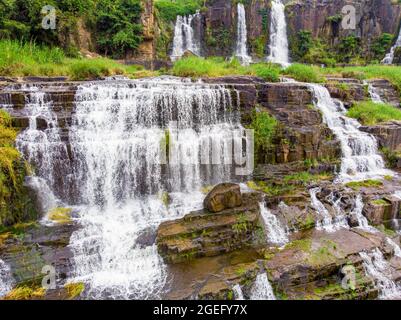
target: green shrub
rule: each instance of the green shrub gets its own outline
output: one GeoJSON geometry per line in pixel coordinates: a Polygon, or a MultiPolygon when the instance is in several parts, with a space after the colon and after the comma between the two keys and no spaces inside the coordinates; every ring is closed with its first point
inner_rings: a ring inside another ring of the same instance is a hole
{"type": "Polygon", "coordinates": [[[160,17],[166,21],[175,21],[177,16],[178,15],[185,16],[190,14],[194,14],[196,11],[201,9],[204,1],[200,0],[155,0],[155,6],[158,11],[160,17]]]}
{"type": "Polygon", "coordinates": [[[290,76],[296,80],[303,82],[308,82],[319,83],[324,82],[324,79],[319,72],[319,68],[312,66],[300,64],[293,64],[287,68],[283,71],[284,74],[290,76]]]}
{"type": "Polygon", "coordinates": [[[254,71],[255,75],[263,79],[268,82],[279,82],[280,80],[280,69],[278,66],[271,64],[264,63],[261,63],[257,64],[251,65],[251,69],[254,71]]]}
{"type": "Polygon", "coordinates": [[[371,101],[362,101],[364,102],[359,102],[349,109],[346,116],[357,119],[363,124],[368,125],[374,125],[374,124],[391,120],[401,120],[401,110],[390,105],[382,103],[378,104],[371,101]]]}
{"type": "Polygon", "coordinates": [[[278,123],[277,120],[266,112],[260,112],[254,111],[252,115],[252,121],[249,128],[254,130],[255,155],[255,159],[256,163],[262,162],[267,153],[271,152],[271,147],[272,139],[276,131],[278,123]]]}

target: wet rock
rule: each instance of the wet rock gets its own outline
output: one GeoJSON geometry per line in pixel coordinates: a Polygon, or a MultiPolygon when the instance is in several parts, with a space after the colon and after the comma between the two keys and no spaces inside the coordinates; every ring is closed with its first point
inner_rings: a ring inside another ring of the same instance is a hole
{"type": "Polygon", "coordinates": [[[154,228],[150,227],[141,231],[139,235],[136,240],[136,244],[142,247],[143,248],[150,246],[151,246],[155,243],[157,235],[157,231],[154,228]]]}
{"type": "Polygon", "coordinates": [[[220,184],[213,188],[206,197],[204,201],[204,207],[211,212],[215,212],[214,213],[222,211],[225,209],[229,209],[241,206],[242,202],[242,199],[239,185],[230,183],[223,183],[225,184],[220,184]]]}
{"type": "Polygon", "coordinates": [[[202,210],[190,213],[181,219],[162,223],[159,227],[157,233],[157,241],[158,250],[162,257],[169,263],[176,263],[183,262],[197,258],[207,256],[214,256],[240,249],[257,245],[264,241],[265,237],[262,225],[259,206],[258,202],[252,200],[252,194],[244,194],[241,206],[230,209],[226,209],[217,213],[211,214],[206,210],[202,210]]]}

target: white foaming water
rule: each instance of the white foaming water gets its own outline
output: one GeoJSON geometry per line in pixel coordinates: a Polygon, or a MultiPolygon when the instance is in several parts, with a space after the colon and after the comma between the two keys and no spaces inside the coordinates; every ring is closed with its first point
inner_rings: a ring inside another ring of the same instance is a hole
{"type": "MultiPolygon", "coordinates": [[[[69,184],[69,166],[70,168],[68,153],[66,145],[61,138],[56,114],[53,111],[53,103],[48,94],[43,91],[38,87],[25,85],[20,90],[26,92],[26,98],[24,111],[29,119],[29,127],[18,135],[16,141],[17,148],[33,166],[35,170],[35,174],[45,180],[48,187],[55,193],[60,194],[60,189],[69,184]],[[58,174],[55,176],[55,170],[49,170],[49,168],[57,168],[58,174]],[[41,127],[37,126],[42,123],[41,127]]],[[[38,180],[32,180],[34,186],[41,182],[38,180]]]]}
{"type": "Polygon", "coordinates": [[[379,299],[397,299],[401,298],[401,291],[400,289],[391,278],[391,275],[388,273],[390,269],[388,262],[384,259],[383,255],[380,250],[376,248],[371,253],[361,252],[359,253],[363,261],[363,265],[367,274],[375,280],[376,286],[379,289],[380,293],[379,299]]]}
{"type": "Polygon", "coordinates": [[[252,58],[250,57],[248,53],[247,40],[247,34],[246,15],[245,8],[243,4],[242,3],[238,3],[237,7],[238,15],[237,38],[236,48],[235,55],[241,62],[244,65],[248,65],[252,62],[252,58]]]}
{"type": "Polygon", "coordinates": [[[196,14],[182,17],[183,16],[177,16],[175,27],[173,43],[173,48],[171,56],[171,60],[175,61],[181,58],[186,51],[190,51],[195,54],[199,56],[201,55],[200,48],[200,40],[195,36],[195,32],[193,28],[193,23],[195,19],[200,19],[201,15],[198,11],[196,14]]]}
{"type": "Polygon", "coordinates": [[[368,91],[371,98],[372,102],[377,103],[384,103],[384,101],[382,100],[380,95],[376,87],[375,87],[370,83],[366,81],[364,81],[364,84],[368,86],[368,91]]]}
{"type": "Polygon", "coordinates": [[[358,223],[358,226],[362,229],[366,230],[367,231],[373,231],[376,229],[368,225],[369,224],[367,218],[362,214],[364,205],[362,197],[359,193],[356,197],[355,201],[355,205],[354,209],[352,213],[354,214],[357,219],[358,223]]]}
{"type": "Polygon", "coordinates": [[[394,57],[395,49],[401,46],[401,29],[400,32],[396,41],[394,45],[391,47],[390,52],[387,53],[385,57],[381,62],[383,64],[392,64],[394,59],[394,57]]]}
{"type": "Polygon", "coordinates": [[[311,198],[311,204],[312,206],[321,217],[322,219],[316,222],[316,229],[319,230],[323,230],[327,232],[332,232],[336,231],[336,227],[333,223],[333,219],[332,217],[326,208],[321,201],[317,198],[317,194],[321,191],[321,188],[317,187],[318,188],[313,188],[309,190],[311,198]]]}
{"type": "Polygon", "coordinates": [[[245,300],[244,297],[241,287],[238,283],[237,285],[235,285],[232,289],[234,294],[235,300],[245,300]]]}
{"type": "Polygon", "coordinates": [[[287,27],[285,13],[285,6],[281,0],[272,0],[271,7],[270,39],[270,45],[269,43],[270,53],[266,61],[280,64],[285,67],[289,65],[289,51],[288,46],[287,27]]]}
{"type": "Polygon", "coordinates": [[[289,242],[287,234],[285,230],[276,216],[272,214],[268,208],[266,207],[264,203],[259,203],[261,215],[265,225],[267,234],[267,242],[279,245],[284,245],[289,242]]]}
{"type": "Polygon", "coordinates": [[[44,214],[57,207],[58,202],[56,198],[44,179],[37,176],[31,176],[26,178],[24,185],[28,187],[34,191],[37,199],[39,208],[41,213],[44,214]]]}
{"type": "Polygon", "coordinates": [[[315,105],[322,113],[325,122],[340,141],[342,152],[341,169],[336,181],[340,182],[355,181],[381,177],[385,175],[393,175],[392,171],[385,169],[385,164],[382,157],[378,152],[377,143],[376,139],[371,135],[359,130],[360,124],[354,119],[349,118],[345,116],[346,110],[343,104],[339,101],[332,99],[328,90],[324,86],[315,84],[309,84],[315,98],[315,105]]]}
{"type": "Polygon", "coordinates": [[[392,247],[394,252],[394,256],[401,258],[401,250],[400,246],[391,239],[387,237],[386,240],[388,244],[392,247]]]}
{"type": "Polygon", "coordinates": [[[272,287],[267,277],[267,273],[263,273],[257,275],[255,282],[252,289],[251,290],[250,300],[276,300],[272,287]]]}
{"type": "Polygon", "coordinates": [[[197,191],[203,186],[232,180],[230,140],[242,140],[242,132],[235,106],[231,103],[231,93],[222,87],[176,80],[172,81],[155,79],[151,81],[108,82],[87,84],[79,87],[76,96],[76,108],[69,136],[74,167],[75,188],[79,191],[81,207],[79,221],[82,228],[72,234],[70,247],[74,255],[75,268],[72,281],[83,281],[88,284],[87,296],[91,298],[110,299],[149,299],[160,298],[166,285],[167,271],[152,239],[145,247],[140,239],[145,234],[154,234],[160,222],[181,217],[191,211],[202,208],[203,194],[197,191]],[[221,151],[213,165],[202,161],[201,151],[209,144],[221,151]],[[166,140],[174,152],[170,154],[168,164],[160,165],[166,140]],[[167,207],[159,195],[169,191],[170,202],[167,207]],[[172,128],[167,138],[165,129],[172,128]]]}
{"type": "Polygon", "coordinates": [[[4,261],[0,259],[0,298],[4,296],[10,291],[12,290],[14,283],[10,268],[4,261]]]}

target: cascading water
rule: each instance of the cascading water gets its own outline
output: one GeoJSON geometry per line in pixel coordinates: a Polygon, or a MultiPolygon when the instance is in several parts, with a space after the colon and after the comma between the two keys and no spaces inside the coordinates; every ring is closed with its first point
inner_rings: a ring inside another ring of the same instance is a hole
{"type": "Polygon", "coordinates": [[[202,186],[233,179],[232,162],[232,144],[243,140],[243,129],[239,123],[237,106],[232,103],[231,92],[220,86],[186,82],[178,79],[155,79],[150,81],[120,81],[91,83],[79,86],[75,97],[76,105],[69,133],[73,172],[72,183],[79,196],[72,205],[79,205],[78,221],[82,228],[72,234],[69,246],[74,255],[74,270],[70,281],[84,281],[87,285],[86,297],[104,299],[142,299],[159,298],[167,280],[166,268],[153,241],[146,246],[139,240],[144,233],[154,233],[160,222],[180,217],[193,210],[202,208],[203,194],[199,191],[202,186]],[[219,152],[208,162],[207,146],[211,146],[219,152]],[[163,158],[166,154],[166,142],[169,147],[168,162],[163,158]],[[162,200],[168,191],[169,204],[162,200]]]}
{"type": "Polygon", "coordinates": [[[272,0],[271,7],[271,13],[270,36],[270,43],[269,45],[270,53],[267,59],[267,61],[280,64],[285,67],[289,65],[289,51],[288,46],[287,27],[285,13],[285,6],[281,0],[272,0]]]}
{"type": "Polygon", "coordinates": [[[275,215],[273,215],[270,211],[265,205],[264,203],[260,203],[260,207],[261,215],[265,225],[267,234],[267,242],[278,245],[284,245],[289,242],[287,234],[285,230],[282,226],[280,222],[275,215]]]}
{"type": "Polygon", "coordinates": [[[333,219],[332,217],[326,208],[321,201],[317,198],[317,194],[321,191],[321,188],[317,187],[309,190],[311,198],[311,204],[312,206],[321,217],[322,219],[316,222],[316,229],[319,230],[323,230],[329,232],[333,232],[337,229],[335,225],[333,223],[333,219]]]}
{"type": "Polygon", "coordinates": [[[359,193],[356,197],[355,202],[355,206],[353,212],[352,212],[355,216],[358,222],[358,227],[364,230],[371,231],[372,231],[373,227],[369,226],[369,224],[367,218],[362,214],[364,205],[362,197],[359,193]]]}
{"type": "MultiPolygon", "coordinates": [[[[57,196],[69,194],[60,189],[70,185],[70,166],[68,152],[66,144],[61,140],[61,131],[58,125],[57,117],[53,110],[53,103],[50,97],[38,87],[25,85],[18,89],[26,93],[26,98],[24,111],[29,119],[29,127],[18,135],[16,141],[17,148],[33,166],[39,179],[32,178],[29,182],[33,188],[37,187],[42,190],[52,190],[57,196]],[[54,170],[49,170],[49,168],[54,168],[54,170]]],[[[44,211],[50,208],[54,203],[42,203],[44,211]]],[[[48,193],[49,201],[56,198],[50,193],[48,193]]]]}
{"type": "Polygon", "coordinates": [[[394,59],[394,56],[396,48],[401,47],[401,29],[398,36],[398,37],[394,45],[391,47],[390,52],[387,53],[385,57],[381,62],[383,64],[392,64],[394,59]]]}
{"type": "Polygon", "coordinates": [[[391,276],[389,273],[390,267],[388,263],[384,258],[380,250],[376,248],[372,252],[368,253],[364,252],[360,252],[360,255],[363,260],[363,265],[367,274],[372,277],[375,281],[376,285],[380,291],[379,299],[401,299],[401,290],[394,282],[391,278],[391,276]]]}
{"type": "Polygon", "coordinates": [[[339,101],[332,99],[328,90],[323,86],[315,84],[309,84],[315,99],[315,105],[322,113],[325,122],[340,141],[342,152],[341,169],[337,180],[341,182],[355,181],[381,177],[387,175],[394,175],[391,171],[385,169],[385,164],[382,157],[378,152],[377,143],[376,139],[371,135],[359,130],[360,124],[354,119],[349,118],[345,116],[346,110],[343,104],[339,101]]]}
{"type": "Polygon", "coordinates": [[[363,84],[368,86],[368,90],[370,97],[372,101],[372,102],[377,103],[384,103],[376,87],[375,87],[370,83],[366,81],[363,82],[363,84]]]}
{"type": "Polygon", "coordinates": [[[0,259],[0,298],[4,296],[10,291],[12,290],[14,283],[13,284],[13,279],[10,268],[4,261],[0,259]]]}
{"type": "Polygon", "coordinates": [[[266,273],[262,273],[257,275],[255,282],[251,290],[250,300],[276,300],[276,298],[274,294],[273,289],[269,281],[266,273]]]}
{"type": "Polygon", "coordinates": [[[196,14],[187,16],[177,16],[176,21],[174,34],[172,54],[170,55],[172,61],[175,61],[179,59],[184,55],[185,51],[190,51],[196,55],[201,56],[200,48],[201,48],[199,35],[197,36],[193,27],[193,24],[196,19],[200,19],[201,15],[198,11],[196,14]]]}
{"type": "Polygon", "coordinates": [[[238,283],[237,285],[233,286],[233,288],[232,289],[234,294],[235,300],[245,300],[244,297],[241,287],[238,283]]]}
{"type": "Polygon", "coordinates": [[[235,55],[241,62],[244,65],[248,65],[252,62],[252,58],[248,55],[247,38],[246,14],[244,5],[242,3],[238,3],[237,7],[238,15],[237,38],[236,48],[235,55]]]}

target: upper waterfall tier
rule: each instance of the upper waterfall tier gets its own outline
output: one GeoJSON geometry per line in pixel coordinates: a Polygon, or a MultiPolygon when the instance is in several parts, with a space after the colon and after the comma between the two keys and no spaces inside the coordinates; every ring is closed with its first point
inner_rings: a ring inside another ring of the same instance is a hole
{"type": "Polygon", "coordinates": [[[241,62],[242,64],[247,65],[251,62],[252,62],[252,58],[250,57],[248,53],[247,40],[247,33],[246,14],[244,5],[242,3],[238,3],[237,8],[238,13],[237,32],[237,39],[235,55],[241,62]]]}
{"type": "Polygon", "coordinates": [[[273,0],[271,10],[270,38],[269,49],[270,47],[270,53],[267,60],[271,62],[280,64],[284,66],[288,66],[290,61],[289,58],[288,40],[287,31],[287,26],[285,14],[285,6],[281,0],[273,0]]]}

